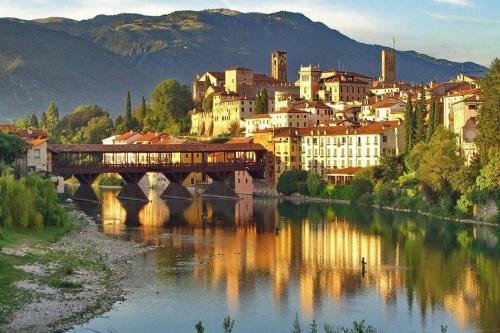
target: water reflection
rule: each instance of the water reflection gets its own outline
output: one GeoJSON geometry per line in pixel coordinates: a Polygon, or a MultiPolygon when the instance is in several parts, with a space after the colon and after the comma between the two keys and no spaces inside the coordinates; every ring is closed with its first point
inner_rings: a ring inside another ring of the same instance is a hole
{"type": "Polygon", "coordinates": [[[410,322],[416,316],[420,319],[419,328],[435,332],[441,323],[457,330],[493,332],[500,327],[500,287],[499,274],[500,250],[498,230],[436,221],[423,217],[333,205],[309,203],[296,204],[246,196],[238,201],[209,199],[197,197],[192,201],[173,199],[162,200],[154,190],[148,193],[148,202],[139,203],[116,199],[116,191],[106,191],[101,194],[103,230],[107,234],[123,235],[164,244],[165,248],[156,254],[156,264],[159,278],[165,281],[177,281],[171,287],[177,288],[179,279],[192,281],[188,288],[207,293],[218,289],[224,293],[228,311],[233,314],[259,306],[270,307],[270,311],[283,320],[283,327],[289,327],[290,314],[295,304],[299,304],[302,317],[308,320],[321,318],[325,321],[331,321],[332,311],[338,316],[354,312],[358,319],[381,323],[382,327],[390,327],[393,317],[401,316],[401,305],[405,313],[404,318],[396,318],[407,327],[415,327],[410,322]],[[366,312],[356,302],[369,304],[374,294],[382,308],[366,312]],[[257,301],[261,290],[268,290],[273,299],[269,305],[257,301]],[[361,257],[365,257],[367,262],[366,275],[361,274],[361,257]],[[451,314],[452,322],[448,322],[446,314],[451,314]],[[275,233],[275,226],[279,226],[279,232],[275,233]]]}

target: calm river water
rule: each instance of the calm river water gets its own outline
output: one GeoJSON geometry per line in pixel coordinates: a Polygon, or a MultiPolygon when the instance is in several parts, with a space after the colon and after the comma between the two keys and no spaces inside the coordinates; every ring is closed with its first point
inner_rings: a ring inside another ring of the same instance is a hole
{"type": "Polygon", "coordinates": [[[229,314],[236,321],[233,333],[290,332],[293,318],[297,312],[305,328],[314,318],[321,327],[326,323],[336,326],[350,326],[354,320],[362,320],[387,332],[440,332],[441,325],[448,325],[448,332],[499,332],[500,326],[500,230],[435,220],[411,214],[399,214],[356,207],[319,203],[298,203],[246,196],[237,201],[196,197],[192,202],[172,199],[162,200],[154,190],[149,191],[147,204],[116,199],[116,191],[107,190],[99,193],[103,206],[79,205],[88,213],[102,218],[103,233],[166,245],[161,249],[137,258],[132,265],[132,273],[128,281],[126,301],[117,304],[112,310],[82,326],[74,328],[71,332],[195,332],[194,325],[201,319],[207,332],[220,332],[223,318],[229,314]],[[361,273],[360,257],[365,257],[367,264],[366,275],[361,273]]]}

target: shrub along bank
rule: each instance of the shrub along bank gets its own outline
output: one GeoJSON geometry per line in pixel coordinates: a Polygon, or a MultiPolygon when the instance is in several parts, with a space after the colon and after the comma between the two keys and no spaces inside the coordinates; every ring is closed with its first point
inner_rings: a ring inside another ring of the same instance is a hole
{"type": "MultiPolygon", "coordinates": [[[[457,149],[455,136],[443,128],[438,128],[428,141],[419,143],[406,155],[382,154],[379,165],[367,167],[358,172],[348,185],[337,185],[324,183],[318,174],[301,170],[285,171],[278,180],[277,190],[284,195],[297,194],[328,199],[346,200],[359,205],[373,205],[426,212],[438,216],[460,218],[472,218],[474,205],[482,205],[488,202],[495,202],[498,208],[500,204],[500,153],[491,150],[486,163],[481,164],[479,159],[475,159],[467,166],[457,149]]],[[[498,213],[491,222],[500,223],[500,217],[498,213]]]]}

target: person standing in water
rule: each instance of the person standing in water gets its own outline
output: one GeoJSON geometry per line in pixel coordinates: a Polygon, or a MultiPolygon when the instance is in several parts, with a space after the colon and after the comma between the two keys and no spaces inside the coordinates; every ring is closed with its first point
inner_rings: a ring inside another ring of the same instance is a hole
{"type": "Polygon", "coordinates": [[[364,257],[363,256],[361,261],[362,269],[362,274],[363,278],[366,272],[366,268],[367,262],[366,262],[364,257]]]}

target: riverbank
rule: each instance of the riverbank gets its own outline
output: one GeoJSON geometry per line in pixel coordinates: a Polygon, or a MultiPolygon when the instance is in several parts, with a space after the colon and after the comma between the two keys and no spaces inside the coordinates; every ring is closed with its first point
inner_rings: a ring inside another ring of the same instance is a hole
{"type": "MultiPolygon", "coordinates": [[[[370,205],[371,208],[378,209],[388,210],[400,212],[411,213],[415,213],[431,217],[460,223],[480,225],[483,226],[500,227],[500,224],[480,220],[470,219],[462,219],[458,218],[431,214],[431,213],[419,210],[406,209],[388,206],[370,205]]],[[[255,196],[259,197],[263,197],[276,198],[282,200],[287,200],[295,202],[310,202],[327,203],[331,203],[347,205],[354,205],[351,201],[347,200],[332,199],[313,197],[298,195],[289,196],[279,195],[268,195],[260,194],[255,196]]]]}
{"type": "Polygon", "coordinates": [[[153,249],[141,244],[107,236],[100,232],[96,223],[83,213],[75,211],[70,213],[75,225],[71,231],[55,242],[34,241],[30,242],[16,242],[4,246],[0,252],[0,273],[7,270],[9,275],[0,274],[0,285],[10,285],[9,291],[5,288],[0,293],[9,293],[10,302],[0,303],[0,332],[60,332],[68,329],[110,309],[115,302],[123,298],[123,290],[122,281],[127,277],[130,260],[135,256],[153,249]]]}

